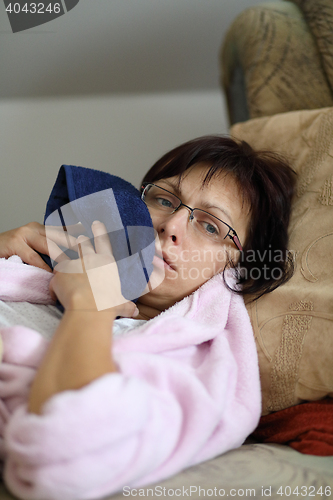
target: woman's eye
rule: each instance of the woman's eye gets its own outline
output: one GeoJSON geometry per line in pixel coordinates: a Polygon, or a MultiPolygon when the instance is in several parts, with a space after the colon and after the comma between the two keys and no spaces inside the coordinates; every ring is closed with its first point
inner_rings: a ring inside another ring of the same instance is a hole
{"type": "Polygon", "coordinates": [[[214,235],[218,235],[219,231],[218,231],[217,227],[208,222],[203,222],[202,224],[205,230],[208,234],[214,235]]]}
{"type": "Polygon", "coordinates": [[[172,202],[164,198],[158,197],[160,198],[156,198],[157,203],[163,207],[168,208],[173,208],[173,206],[172,202]]]}

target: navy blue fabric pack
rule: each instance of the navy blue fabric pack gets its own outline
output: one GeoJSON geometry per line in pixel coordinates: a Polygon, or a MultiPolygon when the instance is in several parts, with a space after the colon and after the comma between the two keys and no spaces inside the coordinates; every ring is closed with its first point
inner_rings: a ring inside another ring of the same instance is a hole
{"type": "MultiPolygon", "coordinates": [[[[70,165],[63,165],[60,169],[54,186],[47,203],[44,221],[45,226],[60,226],[66,231],[68,226],[81,223],[84,230],[79,232],[93,240],[91,225],[96,220],[103,222],[107,230],[111,243],[114,256],[118,267],[123,296],[128,300],[136,300],[146,288],[149,277],[153,269],[152,261],[155,253],[155,235],[150,215],[145,203],[141,200],[140,193],[133,185],[119,177],[98,170],[70,165]]],[[[77,253],[72,250],[62,249],[70,258],[78,258],[77,253]]],[[[55,263],[46,255],[41,255],[46,263],[53,268],[55,263]]]]}

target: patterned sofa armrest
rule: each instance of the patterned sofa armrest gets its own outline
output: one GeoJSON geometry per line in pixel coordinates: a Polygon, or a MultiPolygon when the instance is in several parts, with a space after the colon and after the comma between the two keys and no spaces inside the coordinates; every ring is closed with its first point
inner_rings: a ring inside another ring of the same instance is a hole
{"type": "Polygon", "coordinates": [[[226,95],[230,124],[241,122],[254,118],[303,109],[314,109],[333,106],[333,6],[331,0],[295,0],[295,4],[290,1],[265,3],[246,10],[239,15],[231,26],[224,40],[221,52],[222,85],[226,95]],[[302,11],[296,3],[302,6],[302,11]]]}

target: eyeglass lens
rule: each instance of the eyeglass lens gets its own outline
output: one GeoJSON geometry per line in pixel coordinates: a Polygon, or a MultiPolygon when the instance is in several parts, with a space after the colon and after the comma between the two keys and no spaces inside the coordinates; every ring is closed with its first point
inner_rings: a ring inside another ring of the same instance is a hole
{"type": "MultiPolygon", "coordinates": [[[[194,228],[202,234],[213,240],[224,240],[227,236],[230,230],[229,226],[224,223],[212,215],[200,209],[192,209],[192,216],[191,221],[194,228]]],[[[181,200],[175,195],[168,191],[153,185],[149,185],[144,189],[143,199],[150,210],[156,212],[163,212],[171,214],[177,210],[182,204],[181,200]]]]}

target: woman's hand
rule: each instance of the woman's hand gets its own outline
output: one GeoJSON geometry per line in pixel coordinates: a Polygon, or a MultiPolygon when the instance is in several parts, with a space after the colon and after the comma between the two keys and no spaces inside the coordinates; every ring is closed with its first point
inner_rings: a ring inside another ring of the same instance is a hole
{"type": "Polygon", "coordinates": [[[48,254],[47,240],[46,241],[45,227],[37,222],[33,222],[26,225],[0,234],[0,257],[8,258],[13,255],[17,255],[26,263],[43,269],[52,272],[50,268],[37,253],[38,252],[45,254],[48,254]]]}
{"type": "Polygon", "coordinates": [[[87,311],[98,311],[112,309],[116,316],[132,317],[138,313],[137,309],[134,303],[125,299],[122,294],[117,265],[114,259],[110,242],[105,226],[99,222],[95,222],[92,226],[95,248],[88,237],[80,236],[76,239],[79,259],[71,260],[64,254],[58,256],[59,263],[54,270],[55,275],[50,284],[51,295],[58,298],[66,310],[87,311]]]}
{"type": "Polygon", "coordinates": [[[52,396],[62,391],[79,389],[99,377],[118,371],[112,353],[112,333],[114,319],[118,316],[130,317],[136,315],[137,308],[134,303],[126,300],[121,293],[121,288],[117,265],[114,259],[110,242],[105,226],[99,222],[92,225],[95,249],[88,237],[83,236],[77,237],[77,247],[79,259],[71,260],[63,253],[58,255],[53,277],[50,283],[51,293],[59,299],[65,307],[65,312],[51,342],[34,380],[30,391],[28,407],[29,411],[40,414],[44,403],[52,396]]]}
{"type": "Polygon", "coordinates": [[[51,253],[57,255],[61,252],[57,245],[61,245],[68,248],[69,246],[74,247],[76,243],[76,239],[67,233],[61,228],[46,227],[38,222],[32,222],[20,227],[0,234],[0,257],[4,258],[8,258],[13,255],[17,255],[27,264],[52,272],[49,266],[43,260],[37,252],[48,255],[51,253]]]}

